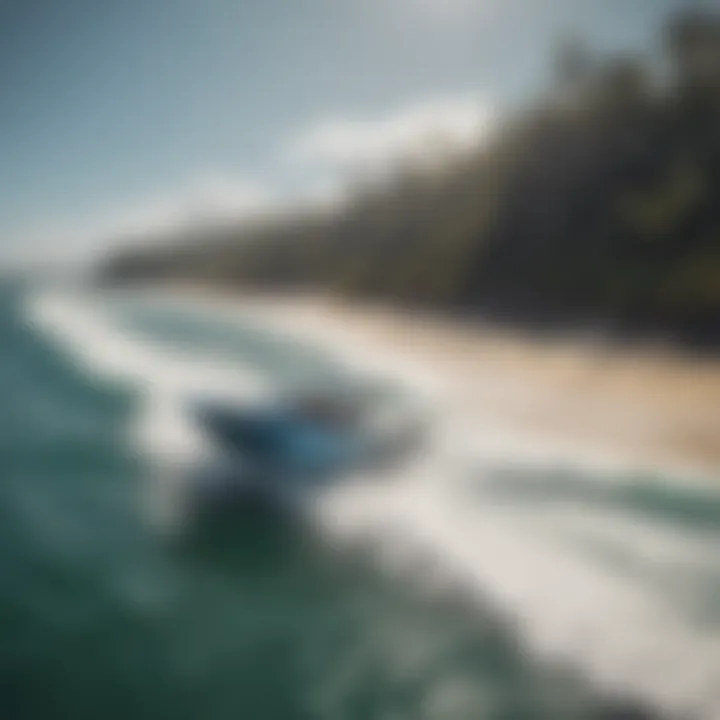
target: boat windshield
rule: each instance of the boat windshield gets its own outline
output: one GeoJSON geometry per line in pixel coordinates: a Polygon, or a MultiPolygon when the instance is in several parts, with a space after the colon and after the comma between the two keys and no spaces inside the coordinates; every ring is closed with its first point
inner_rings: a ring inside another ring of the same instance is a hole
{"type": "Polygon", "coordinates": [[[358,404],[352,402],[345,398],[324,394],[314,394],[303,396],[294,400],[292,404],[292,413],[302,419],[323,426],[343,429],[355,426],[360,421],[361,409],[358,404]]]}

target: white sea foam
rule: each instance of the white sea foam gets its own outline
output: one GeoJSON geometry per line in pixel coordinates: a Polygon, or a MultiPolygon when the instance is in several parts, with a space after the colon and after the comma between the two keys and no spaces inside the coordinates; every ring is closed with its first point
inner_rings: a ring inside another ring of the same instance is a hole
{"type": "Polygon", "coordinates": [[[125,331],[115,323],[103,298],[65,293],[43,294],[31,300],[27,309],[30,322],[52,337],[91,373],[132,388],[139,394],[136,421],[130,428],[130,440],[155,463],[153,481],[144,497],[154,517],[164,526],[182,521],[182,484],[188,466],[197,463],[210,452],[204,438],[190,420],[187,404],[197,397],[245,400],[262,397],[268,392],[268,386],[260,373],[222,361],[198,349],[194,352],[179,353],[177,349],[144,340],[125,331]]]}
{"type": "MultiPolygon", "coordinates": [[[[326,490],[308,510],[331,542],[343,546],[357,541],[373,552],[383,570],[405,577],[431,596],[459,594],[484,606],[489,601],[514,624],[529,653],[572,663],[606,691],[647,700],[670,714],[720,719],[720,625],[701,624],[691,611],[688,596],[719,573],[720,563],[713,556],[720,532],[689,533],[669,518],[648,519],[630,507],[594,503],[593,495],[539,502],[491,493],[483,481],[500,461],[544,464],[561,456],[540,443],[474,419],[472,407],[444,403],[442,382],[422,369],[398,363],[360,344],[347,333],[329,329],[324,338],[328,346],[341,347],[348,361],[414,382],[435,398],[439,432],[425,454],[409,468],[392,477],[361,477],[326,490]],[[671,580],[673,569],[683,570],[684,593],[670,593],[658,585],[658,570],[671,580]],[[629,560],[631,571],[615,563],[618,556],[629,560]],[[480,483],[467,483],[467,475],[480,476],[480,483]],[[593,552],[593,544],[611,555],[593,552]]],[[[184,412],[183,400],[196,392],[246,395],[268,390],[255,371],[209,358],[167,350],[114,329],[100,307],[82,298],[44,297],[32,304],[32,317],[64,342],[95,370],[142,386],[146,398],[136,431],[147,449],[186,456],[204,452],[201,440],[193,435],[184,412]]],[[[295,323],[294,333],[319,336],[317,330],[295,323]]],[[[596,472],[591,482],[621,482],[596,472]]],[[[577,484],[589,482],[586,475],[576,473],[577,484]]]]}

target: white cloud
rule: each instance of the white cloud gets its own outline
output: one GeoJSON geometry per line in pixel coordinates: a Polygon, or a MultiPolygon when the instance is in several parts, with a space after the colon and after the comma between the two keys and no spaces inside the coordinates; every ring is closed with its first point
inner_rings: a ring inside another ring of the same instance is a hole
{"type": "Polygon", "coordinates": [[[385,171],[400,159],[409,157],[419,159],[426,157],[432,160],[479,143],[490,129],[492,116],[488,104],[474,97],[462,97],[443,100],[434,100],[403,108],[384,117],[365,119],[335,118],[323,121],[299,136],[288,148],[288,156],[293,162],[308,165],[329,167],[336,170],[356,170],[385,171]]]}
{"type": "Polygon", "coordinates": [[[211,221],[240,218],[263,210],[270,206],[273,195],[265,188],[250,181],[219,175],[207,175],[192,182],[177,191],[141,200],[127,207],[106,225],[117,234],[152,233],[161,232],[183,226],[193,221],[204,220],[211,221]]]}
{"type": "Polygon", "coordinates": [[[402,158],[427,159],[433,164],[442,158],[481,142],[492,126],[492,114],[487,103],[473,96],[447,98],[436,99],[405,106],[383,116],[364,118],[335,117],[321,122],[302,133],[280,152],[287,174],[296,180],[294,190],[266,187],[250,180],[218,172],[206,172],[167,191],[138,198],[114,207],[106,207],[72,225],[33,228],[15,238],[15,252],[3,251],[3,260],[89,262],[121,243],[146,243],[149,235],[159,237],[198,222],[243,219],[262,212],[282,213],[307,204],[334,207],[348,195],[343,171],[359,171],[383,175],[402,158]]]}

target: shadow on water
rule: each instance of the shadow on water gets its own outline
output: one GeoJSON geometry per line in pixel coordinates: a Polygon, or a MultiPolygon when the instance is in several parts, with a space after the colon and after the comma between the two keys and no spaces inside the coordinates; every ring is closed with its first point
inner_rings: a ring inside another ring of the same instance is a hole
{"type": "Polygon", "coordinates": [[[279,566],[285,567],[309,558],[312,543],[309,531],[287,511],[261,497],[251,497],[240,499],[232,499],[223,505],[203,514],[198,518],[192,531],[185,535],[175,547],[177,555],[191,562],[212,564],[229,572],[233,571],[251,574],[256,570],[279,566]]]}

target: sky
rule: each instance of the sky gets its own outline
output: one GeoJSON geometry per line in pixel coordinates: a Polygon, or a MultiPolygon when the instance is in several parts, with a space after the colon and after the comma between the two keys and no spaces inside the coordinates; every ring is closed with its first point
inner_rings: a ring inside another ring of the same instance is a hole
{"type": "Polygon", "coordinates": [[[376,164],[422,139],[435,126],[464,143],[488,131],[508,109],[528,101],[549,82],[553,44],[562,36],[579,35],[600,52],[651,49],[659,22],[668,9],[683,4],[675,0],[0,0],[0,261],[26,257],[57,257],[104,243],[111,235],[176,224],[191,213],[224,214],[241,213],[299,196],[331,194],[351,164],[376,164]]]}

